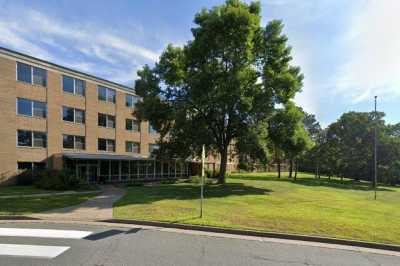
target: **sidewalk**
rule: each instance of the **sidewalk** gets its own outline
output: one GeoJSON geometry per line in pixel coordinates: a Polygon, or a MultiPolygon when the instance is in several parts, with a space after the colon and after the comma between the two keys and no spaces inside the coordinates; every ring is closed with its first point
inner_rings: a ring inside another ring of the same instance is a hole
{"type": "Polygon", "coordinates": [[[62,220],[66,221],[70,220],[79,221],[91,221],[108,219],[112,219],[113,215],[113,204],[124,195],[125,191],[122,189],[109,185],[103,187],[102,193],[97,196],[86,201],[76,206],[72,206],[64,208],[52,210],[45,212],[31,215],[32,217],[37,218],[49,220],[62,220]]]}

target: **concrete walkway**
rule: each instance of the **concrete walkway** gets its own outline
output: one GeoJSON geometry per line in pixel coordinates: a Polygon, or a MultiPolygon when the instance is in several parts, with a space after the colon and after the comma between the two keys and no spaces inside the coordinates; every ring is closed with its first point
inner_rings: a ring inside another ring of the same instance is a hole
{"type": "Polygon", "coordinates": [[[72,206],[64,208],[52,210],[45,212],[32,215],[32,217],[37,218],[49,220],[62,220],[66,221],[70,220],[79,221],[95,221],[107,219],[111,219],[113,216],[113,203],[115,202],[123,196],[125,192],[123,189],[111,185],[103,186],[103,192],[97,196],[86,201],[76,206],[72,206]]]}

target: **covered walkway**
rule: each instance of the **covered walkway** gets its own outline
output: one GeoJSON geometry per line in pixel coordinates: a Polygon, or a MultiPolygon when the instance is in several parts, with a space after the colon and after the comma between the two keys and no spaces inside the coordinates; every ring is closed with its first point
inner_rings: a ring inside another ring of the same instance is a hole
{"type": "Polygon", "coordinates": [[[182,160],[157,160],[153,158],[147,158],[124,155],[104,154],[70,153],[63,154],[64,162],[64,167],[75,171],[78,176],[86,180],[90,183],[107,183],[143,181],[184,178],[190,176],[190,163],[182,160]]]}

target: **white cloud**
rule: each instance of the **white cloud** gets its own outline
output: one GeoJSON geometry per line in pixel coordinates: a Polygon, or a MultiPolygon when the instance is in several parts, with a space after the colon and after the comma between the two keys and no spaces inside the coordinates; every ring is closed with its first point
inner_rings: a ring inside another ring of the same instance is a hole
{"type": "Polygon", "coordinates": [[[18,16],[9,12],[10,10],[2,9],[0,13],[0,44],[29,54],[36,57],[51,61],[75,69],[93,74],[108,79],[126,84],[131,83],[136,77],[137,68],[145,64],[152,64],[158,59],[159,53],[138,44],[132,38],[128,38],[110,29],[82,21],[64,21],[54,16],[49,16],[32,9],[28,9],[20,10],[18,16]],[[45,49],[44,45],[55,49],[45,49]]]}
{"type": "Polygon", "coordinates": [[[4,23],[0,21],[0,44],[5,45],[9,45],[13,48],[18,50],[22,50],[27,52],[31,54],[35,54],[37,56],[47,60],[51,60],[52,56],[46,51],[33,43],[21,37],[16,33],[14,28],[15,24],[10,24],[4,23]]]}
{"type": "Polygon", "coordinates": [[[400,1],[396,0],[370,0],[372,1],[360,2],[356,11],[348,26],[348,30],[344,33],[342,41],[343,52],[346,57],[333,81],[336,87],[335,93],[350,99],[352,103],[357,103],[369,100],[375,95],[391,97],[400,97],[400,36],[399,32],[400,18],[399,14],[400,6],[400,1]]]}

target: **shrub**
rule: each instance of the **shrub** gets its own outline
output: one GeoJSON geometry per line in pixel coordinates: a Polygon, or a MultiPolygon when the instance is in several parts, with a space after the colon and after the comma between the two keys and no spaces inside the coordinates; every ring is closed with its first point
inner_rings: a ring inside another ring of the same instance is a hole
{"type": "Polygon", "coordinates": [[[25,186],[32,185],[33,185],[34,181],[34,179],[35,173],[31,170],[27,170],[22,172],[17,175],[17,180],[16,178],[17,185],[25,186]]]}
{"type": "Polygon", "coordinates": [[[74,175],[71,171],[65,170],[43,170],[36,175],[37,180],[35,181],[34,185],[39,188],[43,189],[54,190],[64,190],[75,189],[79,188],[80,183],[80,179],[74,175]]]}
{"type": "Polygon", "coordinates": [[[213,173],[213,170],[211,170],[207,169],[206,171],[205,169],[205,176],[208,178],[217,178],[219,175],[219,170],[215,170],[213,173]]]}
{"type": "MultiPolygon", "coordinates": [[[[191,176],[187,181],[187,183],[200,184],[201,184],[201,176],[191,176]]],[[[204,183],[207,184],[212,184],[213,182],[213,180],[212,180],[206,176],[204,178],[204,183]]]]}

